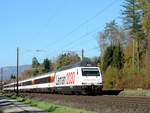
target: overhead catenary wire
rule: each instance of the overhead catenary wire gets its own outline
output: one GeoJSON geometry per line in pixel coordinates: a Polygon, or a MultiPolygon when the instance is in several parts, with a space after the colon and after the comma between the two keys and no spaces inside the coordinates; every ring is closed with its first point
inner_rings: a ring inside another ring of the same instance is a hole
{"type": "Polygon", "coordinates": [[[85,49],[81,48],[83,49],[74,50],[70,51],[71,50],[67,51],[67,50],[61,52],[61,54],[70,53],[70,52],[74,52],[82,57],[84,56],[82,56],[83,54],[82,52],[84,51],[84,54],[88,53],[93,51],[94,50],[98,50],[99,48],[100,47],[96,46],[91,48],[85,49]],[[86,49],[86,53],[85,51],[86,49]]]}
{"type": "MultiPolygon", "coordinates": [[[[69,46],[77,42],[77,41],[82,39],[89,35],[91,35],[93,33],[97,32],[98,29],[105,25],[105,24],[101,26],[100,26],[93,30],[87,33],[86,33],[81,36],[70,42],[61,48],[69,47],[67,46],[69,46]]],[[[53,51],[52,53],[56,52],[57,51],[53,51]]]]}
{"type": "MultiPolygon", "coordinates": [[[[92,30],[91,32],[84,34],[78,38],[79,39],[84,38],[94,32],[92,30]]],[[[71,45],[76,42],[77,39],[73,41],[69,43],[62,47],[63,48],[64,48],[71,45]]],[[[52,54],[56,52],[57,51],[53,51],[52,54]]],[[[60,49],[61,49],[61,48],[60,47],[60,49]]],[[[58,51],[59,51],[59,50],[58,49],[58,51]]],[[[64,49],[64,51],[65,51],[65,50],[64,49]]]]}
{"type": "MultiPolygon", "coordinates": [[[[43,25],[43,30],[39,32],[38,32],[34,35],[41,35],[42,33],[41,32],[45,31],[47,27],[51,24],[54,19],[55,18],[57,18],[55,17],[61,13],[61,10],[57,8],[56,8],[55,12],[52,14],[51,15],[47,20],[47,23],[43,25]]],[[[63,6],[64,4],[60,4],[63,6]]],[[[65,4],[65,5],[66,5],[67,4],[65,4]]],[[[37,38],[37,37],[36,36],[36,38],[37,38]]]]}
{"type": "MultiPolygon", "coordinates": [[[[101,10],[93,16],[86,20],[82,23],[80,24],[68,33],[60,40],[62,41],[58,41],[57,39],[57,41],[52,43],[51,46],[54,45],[56,45],[66,39],[70,37],[67,36],[69,36],[79,29],[84,25],[90,22],[100,15],[101,14],[103,13],[111,7],[112,7],[115,2],[116,4],[116,0],[113,0],[113,1],[101,10]]],[[[72,45],[85,37],[86,37],[92,34],[92,33],[99,32],[97,30],[101,28],[101,27],[102,26],[98,27],[95,29],[89,32],[84,34],[78,38],[73,41],[70,42],[64,46],[62,46],[58,49],[62,50],[60,49],[65,48],[71,45],[72,45]]],[[[55,50],[51,52],[51,54],[55,54],[57,52],[61,52],[59,50],[55,50]]]]}
{"type": "MultiPolygon", "coordinates": [[[[101,26],[100,26],[89,32],[84,34],[81,36],[70,42],[61,48],[65,48],[68,47],[68,48],[72,45],[78,42],[78,41],[83,39],[88,36],[92,34],[98,33],[98,30],[102,27],[106,25],[104,24],[101,26]]],[[[114,18],[115,19],[119,18],[118,17],[118,16],[114,18]]],[[[55,52],[57,51],[53,51],[53,53],[55,52]]],[[[93,38],[94,37],[90,38],[93,39],[93,38]]]]}
{"type": "MultiPolygon", "coordinates": [[[[100,26],[95,29],[87,33],[86,33],[72,41],[65,45],[64,47],[67,47],[76,43],[80,40],[81,40],[86,37],[92,34],[93,34],[97,33],[97,29],[98,30],[103,26],[100,26]]],[[[92,36],[92,38],[93,38],[93,37],[92,36]]]]}
{"type": "Polygon", "coordinates": [[[98,16],[106,11],[106,8],[108,11],[109,8],[113,6],[114,3],[116,3],[116,0],[113,0],[113,1],[101,10],[93,16],[86,20],[82,23],[80,24],[71,31],[64,36],[67,37],[71,34],[77,30],[82,26],[88,23],[94,19],[98,16]]]}
{"type": "MultiPolygon", "coordinates": [[[[97,31],[101,29],[100,28],[104,27],[106,24],[106,23],[104,24],[101,26],[100,26],[93,30],[87,33],[86,33],[72,41],[65,45],[64,47],[67,47],[69,48],[71,46],[69,45],[73,45],[81,40],[86,38],[87,36],[96,34],[97,32],[97,34],[101,31],[97,31]],[[68,47],[68,46],[69,46],[69,47],[68,47]]],[[[92,36],[87,39],[90,40],[88,39],[92,40],[93,38],[93,36],[92,36]]],[[[116,16],[113,20],[119,19],[118,15],[117,18],[116,16]]]]}
{"type": "MultiPolygon", "coordinates": [[[[107,10],[112,7],[114,3],[116,3],[117,0],[113,0],[112,2],[99,11],[93,16],[89,18],[83,22],[81,23],[69,32],[63,36],[62,40],[70,38],[69,37],[69,36],[79,29],[84,25],[90,22],[100,15],[102,14],[107,10]]],[[[56,41],[55,41],[49,45],[51,45],[51,46],[55,44],[56,45],[59,43],[57,39],[56,41]]],[[[62,41],[61,40],[61,42],[62,42],[62,41]]]]}

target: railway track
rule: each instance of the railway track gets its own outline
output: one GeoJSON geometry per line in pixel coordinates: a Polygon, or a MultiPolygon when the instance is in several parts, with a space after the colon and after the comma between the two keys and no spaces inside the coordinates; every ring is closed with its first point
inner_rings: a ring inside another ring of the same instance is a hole
{"type": "Polygon", "coordinates": [[[80,96],[74,95],[67,95],[49,94],[44,94],[26,93],[25,96],[27,96],[27,97],[42,101],[52,102],[56,104],[59,104],[72,107],[86,109],[92,111],[107,113],[135,113],[133,112],[140,113],[150,113],[150,98],[142,97],[129,97],[111,96],[88,96],[78,95],[80,96]]]}
{"type": "Polygon", "coordinates": [[[126,97],[114,96],[116,97],[112,96],[103,96],[98,99],[100,99],[105,101],[109,100],[107,101],[117,102],[121,102],[124,103],[122,102],[127,103],[129,104],[130,103],[136,104],[140,104],[149,105],[150,107],[150,98],[142,97],[126,97]]]}

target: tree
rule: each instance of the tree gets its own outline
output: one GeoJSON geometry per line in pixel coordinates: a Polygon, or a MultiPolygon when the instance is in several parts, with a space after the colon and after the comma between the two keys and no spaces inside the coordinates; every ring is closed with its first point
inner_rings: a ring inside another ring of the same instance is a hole
{"type": "Polygon", "coordinates": [[[106,48],[109,44],[108,38],[106,36],[104,32],[100,32],[100,34],[98,42],[100,48],[101,54],[102,57],[104,54],[104,50],[105,52],[106,48]]]}
{"type": "Polygon", "coordinates": [[[70,64],[76,63],[82,60],[79,58],[81,57],[77,56],[79,55],[73,52],[67,52],[69,53],[65,53],[60,55],[59,56],[56,62],[57,62],[57,69],[70,64]]]}
{"type": "Polygon", "coordinates": [[[110,46],[106,48],[106,50],[104,54],[103,67],[103,71],[104,71],[111,65],[113,58],[112,60],[113,56],[114,45],[111,44],[110,46]]]}
{"type": "Polygon", "coordinates": [[[122,28],[116,24],[118,23],[115,22],[115,20],[111,21],[110,23],[106,23],[105,30],[104,28],[104,33],[106,38],[109,42],[109,46],[111,44],[118,44],[119,43],[124,44],[125,39],[125,37],[126,39],[125,34],[122,28]]]}
{"type": "Polygon", "coordinates": [[[142,27],[141,24],[141,15],[138,10],[138,5],[136,0],[125,0],[124,4],[123,6],[124,10],[122,10],[122,13],[124,22],[124,26],[128,31],[129,29],[132,36],[132,38],[141,38],[136,36],[140,34],[138,34],[139,32],[139,30],[140,32],[142,27]]]}
{"type": "Polygon", "coordinates": [[[133,70],[135,67],[135,63],[136,65],[136,66],[139,72],[140,66],[140,43],[141,41],[144,37],[144,33],[142,29],[142,24],[140,11],[139,13],[138,9],[138,5],[136,0],[125,0],[123,7],[124,9],[122,12],[123,17],[124,21],[125,28],[130,31],[131,38],[133,39],[133,61],[132,59],[133,66],[133,70]]]}
{"type": "Polygon", "coordinates": [[[46,58],[45,60],[44,58],[43,64],[43,68],[44,66],[43,72],[50,72],[51,70],[51,66],[52,64],[50,60],[46,58]]]}
{"type": "MultiPolygon", "coordinates": [[[[99,43],[101,51],[101,67],[103,67],[103,70],[107,70],[106,69],[110,64],[112,61],[112,56],[114,51],[114,47],[115,47],[121,44],[123,46],[121,47],[126,47],[125,42],[127,42],[127,38],[125,33],[123,29],[124,28],[122,28],[118,25],[117,24],[114,19],[113,21],[112,21],[108,23],[106,23],[106,25],[104,29],[104,32],[101,32],[99,39],[99,43]]],[[[119,61],[122,62],[124,61],[119,61]]],[[[117,51],[116,49],[115,51],[117,51]]]]}
{"type": "Polygon", "coordinates": [[[33,74],[32,70],[30,69],[23,71],[20,77],[21,80],[28,79],[26,78],[31,78],[33,74]]]}
{"type": "Polygon", "coordinates": [[[147,41],[145,56],[145,62],[146,68],[149,72],[150,69],[149,68],[150,63],[149,62],[150,58],[149,60],[150,56],[150,0],[138,0],[139,6],[139,11],[140,9],[143,13],[142,21],[143,29],[146,35],[146,43],[147,41]]]}
{"type": "Polygon", "coordinates": [[[40,65],[36,57],[33,57],[32,62],[32,68],[33,76],[35,76],[39,73],[38,66],[40,65]]]}
{"type": "Polygon", "coordinates": [[[147,36],[147,38],[150,38],[150,1],[148,0],[137,0],[139,4],[139,9],[142,10],[143,14],[143,19],[142,17],[143,21],[142,20],[143,23],[143,28],[147,36]]]}
{"type": "Polygon", "coordinates": [[[112,62],[112,66],[117,69],[119,70],[123,67],[124,63],[124,56],[123,51],[120,45],[120,43],[114,47],[113,53],[113,57],[112,60],[113,58],[112,62]]]}
{"type": "Polygon", "coordinates": [[[32,60],[32,68],[37,68],[39,65],[39,63],[36,57],[33,57],[32,60]]]}
{"type": "Polygon", "coordinates": [[[83,57],[82,61],[82,65],[89,65],[87,64],[93,65],[94,64],[90,58],[88,57],[83,57]]]}
{"type": "Polygon", "coordinates": [[[10,79],[14,80],[15,78],[16,80],[16,76],[12,74],[11,73],[10,79]]]}
{"type": "Polygon", "coordinates": [[[37,68],[35,68],[31,71],[33,72],[33,76],[35,76],[39,74],[39,72],[37,68]]]}
{"type": "Polygon", "coordinates": [[[93,57],[92,59],[91,57],[91,62],[95,65],[99,66],[100,64],[100,57],[93,57]]]}
{"type": "Polygon", "coordinates": [[[103,72],[104,71],[110,66],[117,69],[118,70],[119,70],[123,67],[124,61],[124,56],[123,51],[120,45],[121,44],[115,45],[112,44],[108,47],[107,48],[104,54],[103,68],[103,72]]]}

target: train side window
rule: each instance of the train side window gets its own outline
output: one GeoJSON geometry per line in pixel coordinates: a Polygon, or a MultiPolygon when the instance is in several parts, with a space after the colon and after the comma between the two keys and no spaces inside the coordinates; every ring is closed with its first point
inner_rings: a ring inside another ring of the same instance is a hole
{"type": "Polygon", "coordinates": [[[28,82],[23,82],[22,85],[24,86],[28,85],[32,85],[32,81],[26,81],[28,82]]]}
{"type": "Polygon", "coordinates": [[[49,83],[49,77],[45,77],[45,78],[36,79],[36,84],[37,84],[49,83]]]}

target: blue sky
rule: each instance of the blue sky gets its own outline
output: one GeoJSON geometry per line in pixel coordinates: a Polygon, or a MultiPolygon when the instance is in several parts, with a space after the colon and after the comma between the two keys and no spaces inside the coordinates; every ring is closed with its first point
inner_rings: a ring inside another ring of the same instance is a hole
{"type": "Polygon", "coordinates": [[[0,53],[1,51],[0,60],[0,67],[5,66],[11,66],[16,65],[16,48],[19,47],[20,49],[20,65],[25,64],[31,64],[32,59],[35,55],[40,62],[46,57],[51,59],[55,58],[60,54],[67,51],[74,51],[81,55],[81,49],[84,48],[85,52],[85,56],[91,57],[100,55],[97,42],[98,38],[98,33],[103,30],[105,23],[110,21],[114,19],[121,24],[121,13],[120,11],[123,0],[0,0],[0,53]],[[35,51],[37,50],[42,50],[39,52],[35,51]]]}

